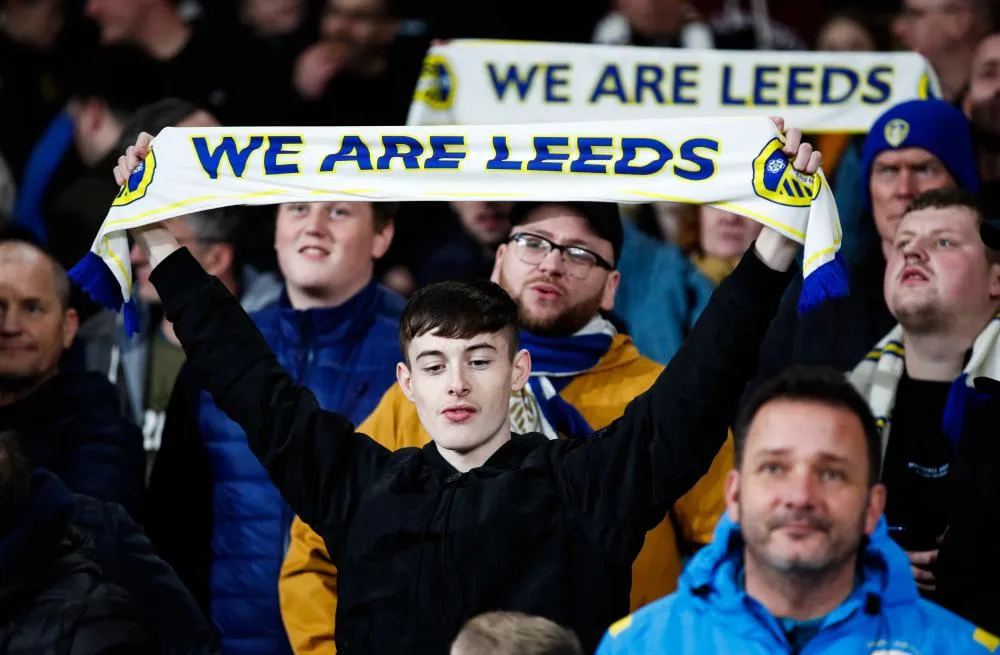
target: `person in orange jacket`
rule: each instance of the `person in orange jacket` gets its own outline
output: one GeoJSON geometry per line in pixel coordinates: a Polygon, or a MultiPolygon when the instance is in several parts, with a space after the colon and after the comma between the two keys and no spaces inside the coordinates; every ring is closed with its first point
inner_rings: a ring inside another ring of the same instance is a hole
{"type": "MultiPolygon", "coordinates": [[[[510,400],[511,426],[517,433],[539,431],[553,438],[583,438],[621,416],[629,402],[651,386],[664,367],[640,355],[628,336],[617,333],[600,312],[612,310],[620,273],[615,268],[622,246],[622,224],[616,206],[602,203],[518,203],[511,212],[512,229],[506,244],[500,246],[492,276],[518,303],[522,325],[521,344],[532,354],[532,382],[510,400]],[[602,241],[611,243],[615,263],[599,257],[587,245],[602,241]],[[588,274],[596,267],[604,270],[600,276],[588,274]]],[[[711,540],[713,529],[724,509],[723,486],[725,474],[734,464],[731,438],[717,455],[708,474],[675,504],[667,518],[649,533],[633,568],[631,606],[633,611],[675,590],[684,555],[711,540]]],[[[337,601],[337,574],[321,538],[297,517],[291,529],[292,538],[279,581],[282,616],[293,648],[298,655],[329,655],[336,652],[333,627],[337,601]]],[[[406,399],[398,384],[390,388],[369,418],[358,429],[391,450],[427,444],[431,438],[423,429],[414,404],[406,399]]]]}

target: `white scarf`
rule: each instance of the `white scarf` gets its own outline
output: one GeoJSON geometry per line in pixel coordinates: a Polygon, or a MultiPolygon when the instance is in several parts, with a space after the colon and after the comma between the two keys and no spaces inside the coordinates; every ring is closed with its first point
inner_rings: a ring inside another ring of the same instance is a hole
{"type": "Polygon", "coordinates": [[[98,303],[117,310],[125,304],[127,329],[135,329],[132,281],[126,230],[190,213],[224,206],[329,201],[562,200],[640,203],[658,200],[717,205],[768,225],[804,245],[804,283],[800,305],[805,311],[828,297],[847,293],[843,268],[837,259],[842,232],[833,196],[822,172],[811,176],[794,171],[782,151],[782,137],[771,121],[763,118],[718,118],[544,125],[470,126],[466,127],[268,128],[257,127],[165,128],[155,139],[149,154],[121,188],[87,256],[69,273],[98,303]]]}
{"type": "MultiPolygon", "coordinates": [[[[913,52],[860,53],[747,50],[714,50],[700,38],[701,44],[681,48],[478,40],[456,40],[432,47],[427,53],[406,122],[411,125],[476,124],[507,122],[560,123],[570,117],[574,120],[631,120],[657,118],[762,117],[777,115],[807,133],[867,133],[875,119],[893,105],[910,100],[941,96],[939,81],[925,57],[913,52]]],[[[707,27],[696,23],[681,33],[689,37],[704,33],[707,27]]]]}
{"type": "MultiPolygon", "coordinates": [[[[893,410],[899,381],[905,372],[905,355],[902,326],[897,325],[848,375],[849,381],[866,400],[881,430],[883,462],[888,444],[893,410]]],[[[959,394],[965,395],[967,389],[972,389],[977,376],[1000,379],[1000,313],[979,334],[973,345],[971,356],[962,374],[954,383],[945,412],[945,432],[949,432],[947,425],[954,420],[961,422],[964,412],[963,398],[959,394]]],[[[956,438],[961,435],[951,435],[956,438]]]]}

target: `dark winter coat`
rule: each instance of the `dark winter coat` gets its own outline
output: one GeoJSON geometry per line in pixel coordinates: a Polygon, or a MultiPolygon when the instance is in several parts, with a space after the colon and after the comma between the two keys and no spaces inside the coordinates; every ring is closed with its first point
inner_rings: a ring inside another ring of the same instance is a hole
{"type": "Polygon", "coordinates": [[[116,391],[106,377],[94,373],[78,374],[62,373],[56,375],[27,397],[15,403],[0,408],[0,431],[12,430],[17,434],[20,448],[32,466],[47,469],[59,477],[72,492],[122,505],[138,521],[145,474],[145,459],[142,434],[138,427],[122,415],[116,391]]]}
{"type": "Polygon", "coordinates": [[[751,253],[718,289],[692,333],[654,385],[630,404],[622,417],[587,440],[550,440],[539,434],[516,435],[480,467],[464,473],[451,468],[434,445],[391,451],[356,431],[349,420],[321,409],[313,393],[293,383],[239,303],[182,248],[159,264],[151,276],[190,361],[220,408],[244,428],[249,444],[292,509],[323,538],[338,572],[337,653],[443,653],[466,620],[487,610],[517,610],[550,618],[575,630],[590,653],[609,624],[628,613],[632,562],[641,550],[646,533],[663,520],[670,507],[706,473],[726,438],[740,395],[756,368],[758,348],[790,276],[774,272],[751,253]]]}
{"type": "Polygon", "coordinates": [[[153,655],[146,630],[141,624],[133,599],[122,589],[104,581],[100,568],[92,559],[93,544],[85,533],[72,526],[75,498],[58,478],[45,470],[33,473],[31,497],[10,530],[0,536],[0,653],[7,655],[153,655]]]}

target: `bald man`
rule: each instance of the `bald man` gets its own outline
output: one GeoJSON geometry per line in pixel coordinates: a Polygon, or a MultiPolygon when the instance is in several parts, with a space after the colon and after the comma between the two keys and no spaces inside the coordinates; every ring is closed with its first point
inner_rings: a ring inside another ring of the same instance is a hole
{"type": "Polygon", "coordinates": [[[59,373],[59,360],[74,341],[78,325],[77,312],[68,306],[70,286],[64,269],[43,250],[20,235],[0,235],[0,431],[15,431],[28,462],[56,473],[73,492],[120,504],[136,519],[139,515],[139,502],[143,486],[144,462],[141,431],[122,416],[116,391],[103,375],[59,373]]]}

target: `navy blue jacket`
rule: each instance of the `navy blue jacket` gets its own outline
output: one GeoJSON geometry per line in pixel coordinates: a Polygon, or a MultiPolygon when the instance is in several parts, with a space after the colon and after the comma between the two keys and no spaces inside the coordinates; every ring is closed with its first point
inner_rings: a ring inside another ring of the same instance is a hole
{"type": "Polygon", "coordinates": [[[89,536],[93,543],[92,559],[100,566],[105,580],[122,588],[131,596],[151,635],[155,651],[160,655],[216,655],[219,651],[214,633],[193,598],[171,567],[154,553],[152,545],[138,524],[133,521],[120,505],[76,494],[73,524],[89,536]]]}
{"type": "MultiPolygon", "coordinates": [[[[198,390],[189,370],[185,370],[168,409],[161,450],[155,465],[150,489],[148,531],[161,555],[171,562],[210,614],[225,653],[277,654],[291,652],[281,619],[277,583],[289,538],[288,530],[294,516],[247,445],[244,432],[215,406],[207,392],[185,393],[181,387],[198,390]]],[[[359,423],[372,412],[386,390],[395,382],[395,365],[399,361],[398,324],[404,300],[373,282],[340,307],[296,311],[285,300],[252,315],[254,322],[293,379],[313,391],[324,407],[343,413],[359,423]]]]}
{"type": "Polygon", "coordinates": [[[92,373],[60,373],[45,383],[31,395],[15,403],[0,408],[0,430],[16,432],[22,452],[33,466],[44,468],[58,476],[71,491],[121,505],[138,521],[140,517],[140,507],[145,475],[145,459],[142,434],[139,428],[123,416],[115,388],[103,375],[92,373]]]}
{"type": "Polygon", "coordinates": [[[93,559],[93,543],[86,533],[72,526],[76,498],[59,479],[48,471],[38,470],[31,475],[31,495],[10,526],[0,532],[0,651],[6,655],[151,655],[155,653],[134,601],[122,588],[108,583],[99,566],[93,559]]]}

